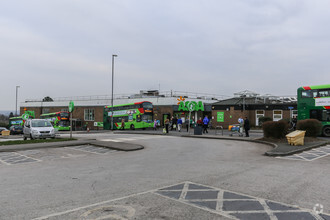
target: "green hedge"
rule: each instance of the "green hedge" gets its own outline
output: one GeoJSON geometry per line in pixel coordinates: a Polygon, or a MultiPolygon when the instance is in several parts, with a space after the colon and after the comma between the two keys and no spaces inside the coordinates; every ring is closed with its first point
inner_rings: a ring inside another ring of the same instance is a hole
{"type": "Polygon", "coordinates": [[[279,139],[284,138],[287,133],[288,129],[288,123],[284,121],[276,121],[278,122],[270,121],[266,121],[268,122],[264,122],[262,126],[264,134],[264,137],[269,138],[274,138],[279,139]]]}
{"type": "Polygon", "coordinates": [[[306,132],[305,136],[312,137],[316,137],[320,135],[321,135],[322,127],[322,123],[319,121],[315,119],[308,119],[304,120],[299,120],[297,123],[297,130],[302,130],[306,131],[306,132]]]}
{"type": "Polygon", "coordinates": [[[268,121],[272,121],[272,118],[270,117],[259,117],[258,121],[259,119],[259,125],[262,126],[262,124],[268,121]]]}

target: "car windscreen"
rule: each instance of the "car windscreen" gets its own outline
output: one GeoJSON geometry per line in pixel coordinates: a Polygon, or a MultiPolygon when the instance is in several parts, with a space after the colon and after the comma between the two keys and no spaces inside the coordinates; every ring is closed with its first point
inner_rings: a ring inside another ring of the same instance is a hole
{"type": "Polygon", "coordinates": [[[45,120],[40,120],[36,121],[32,121],[31,126],[34,127],[52,127],[51,123],[49,121],[45,120]]]}

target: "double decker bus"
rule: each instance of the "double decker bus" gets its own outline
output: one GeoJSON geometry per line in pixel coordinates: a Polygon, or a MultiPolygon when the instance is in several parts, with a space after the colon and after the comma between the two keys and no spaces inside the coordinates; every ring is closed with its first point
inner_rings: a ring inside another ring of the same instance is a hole
{"type": "MultiPolygon", "coordinates": [[[[131,129],[132,130],[140,128],[144,129],[149,127],[153,127],[153,107],[152,103],[147,101],[142,101],[144,102],[139,102],[120,105],[113,106],[113,129],[131,129]],[[121,128],[121,123],[124,118],[125,123],[125,127],[121,128]]],[[[110,130],[111,128],[112,106],[104,106],[104,115],[103,126],[105,130],[110,130]]]]}
{"type": "Polygon", "coordinates": [[[69,112],[63,111],[59,111],[61,112],[57,112],[45,114],[41,114],[40,117],[42,119],[46,119],[48,120],[52,123],[53,127],[59,131],[69,131],[70,129],[70,123],[69,112]]]}
{"type": "Polygon", "coordinates": [[[330,137],[330,84],[325,85],[311,86],[306,86],[298,88],[297,92],[297,96],[298,120],[311,119],[315,119],[319,120],[322,124],[322,134],[327,137],[330,137]]]}
{"type": "MultiPolygon", "coordinates": [[[[25,122],[25,121],[22,116],[16,116],[18,117],[13,117],[9,118],[9,126],[16,125],[23,126],[25,122]]],[[[31,119],[35,118],[35,114],[34,111],[25,111],[24,114],[27,114],[29,119],[31,119]]]]}

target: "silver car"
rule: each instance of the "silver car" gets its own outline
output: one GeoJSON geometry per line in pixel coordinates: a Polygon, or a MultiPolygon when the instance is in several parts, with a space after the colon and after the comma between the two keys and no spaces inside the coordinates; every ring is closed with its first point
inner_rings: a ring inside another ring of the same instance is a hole
{"type": "Polygon", "coordinates": [[[48,120],[42,119],[30,119],[32,120],[27,120],[24,125],[23,132],[24,140],[27,140],[27,138],[35,139],[42,138],[55,138],[55,130],[52,125],[48,120]]]}

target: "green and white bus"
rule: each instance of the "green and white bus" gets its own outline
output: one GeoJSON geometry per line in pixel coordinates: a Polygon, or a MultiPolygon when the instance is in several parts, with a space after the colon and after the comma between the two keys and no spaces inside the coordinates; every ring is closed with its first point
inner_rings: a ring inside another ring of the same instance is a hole
{"type": "Polygon", "coordinates": [[[40,115],[41,120],[42,119],[46,119],[48,120],[52,123],[53,127],[59,131],[69,131],[70,129],[70,119],[69,112],[63,111],[59,111],[61,112],[57,112],[45,114],[40,115]]]}
{"type": "MultiPolygon", "coordinates": [[[[24,115],[21,116],[13,117],[9,118],[9,126],[15,125],[24,126],[25,121],[22,116],[24,115]]],[[[25,115],[28,115],[28,118],[31,119],[35,118],[35,112],[33,111],[25,111],[24,114],[25,115]]]]}
{"type": "MultiPolygon", "coordinates": [[[[142,101],[144,102],[139,102],[120,105],[113,106],[113,129],[130,129],[132,130],[141,128],[143,129],[153,127],[153,107],[152,103],[147,101],[142,101]],[[122,118],[125,122],[125,127],[121,128],[122,118]]],[[[104,115],[103,126],[105,130],[110,130],[111,128],[112,106],[104,106],[104,115]]]]}
{"type": "Polygon", "coordinates": [[[325,85],[311,86],[306,86],[298,88],[297,92],[297,96],[298,120],[311,119],[316,119],[322,122],[323,127],[322,130],[322,134],[327,137],[330,137],[330,84],[325,85]]]}

